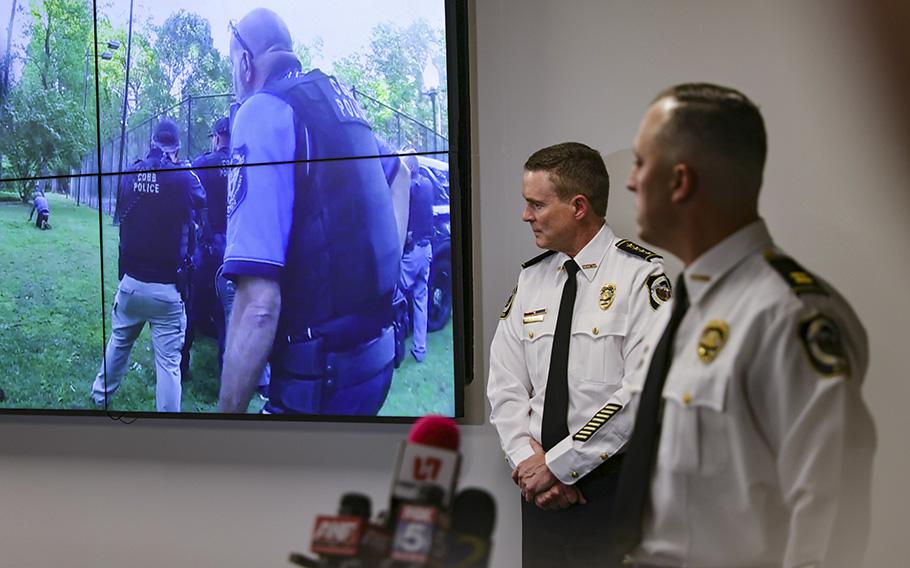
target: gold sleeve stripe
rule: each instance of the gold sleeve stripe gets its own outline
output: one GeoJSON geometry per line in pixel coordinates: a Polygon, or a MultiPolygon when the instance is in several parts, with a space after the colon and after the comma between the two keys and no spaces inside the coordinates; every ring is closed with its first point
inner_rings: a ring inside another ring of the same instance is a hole
{"type": "Polygon", "coordinates": [[[573,437],[574,441],[585,442],[600,428],[611,419],[614,414],[623,407],[621,405],[613,403],[607,405],[596,413],[573,437]]]}

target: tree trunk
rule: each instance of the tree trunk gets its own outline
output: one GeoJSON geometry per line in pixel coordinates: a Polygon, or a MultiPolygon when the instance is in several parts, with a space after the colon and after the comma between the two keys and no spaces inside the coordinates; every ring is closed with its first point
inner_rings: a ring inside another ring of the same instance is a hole
{"type": "MultiPolygon", "coordinates": [[[[13,29],[18,0],[13,0],[7,32],[7,37],[6,50],[3,63],[0,72],[0,121],[2,119],[5,103],[10,91],[10,69],[12,60],[11,51],[13,29]]],[[[0,153],[0,173],[2,173],[3,165],[3,157],[0,153]]]]}
{"type": "Polygon", "coordinates": [[[0,77],[0,106],[4,102],[10,88],[9,81],[11,61],[11,50],[13,29],[18,0],[13,0],[7,31],[7,42],[5,55],[3,64],[2,77],[0,77]]]}
{"type": "Polygon", "coordinates": [[[42,74],[42,84],[46,92],[49,88],[48,77],[50,70],[51,57],[50,50],[50,44],[52,21],[50,11],[47,12],[47,27],[44,40],[45,62],[44,72],[42,74]]]}

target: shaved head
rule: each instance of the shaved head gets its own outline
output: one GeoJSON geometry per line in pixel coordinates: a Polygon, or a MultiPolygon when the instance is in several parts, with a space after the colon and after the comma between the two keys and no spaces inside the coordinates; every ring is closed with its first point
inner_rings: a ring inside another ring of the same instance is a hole
{"type": "Polygon", "coordinates": [[[289,69],[292,64],[299,66],[299,62],[293,51],[293,41],[287,26],[283,19],[274,11],[258,7],[250,12],[231,28],[232,33],[230,50],[233,72],[234,93],[241,102],[262,88],[273,70],[289,69]]]}
{"type": "MultiPolygon", "coordinates": [[[[253,10],[240,20],[237,26],[240,35],[255,56],[273,52],[293,52],[293,41],[285,22],[278,14],[271,10],[264,8],[258,8],[253,10]]],[[[232,37],[232,44],[241,47],[237,42],[237,37],[232,37]]]]}

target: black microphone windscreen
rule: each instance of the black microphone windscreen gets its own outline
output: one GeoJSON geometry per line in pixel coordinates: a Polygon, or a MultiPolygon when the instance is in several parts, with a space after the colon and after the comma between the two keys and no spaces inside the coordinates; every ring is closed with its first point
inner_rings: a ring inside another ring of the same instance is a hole
{"type": "Polygon", "coordinates": [[[292,564],[306,568],[321,568],[325,565],[320,560],[311,558],[303,554],[292,552],[289,556],[288,560],[292,564]]]}
{"type": "Polygon", "coordinates": [[[369,497],[363,494],[355,493],[346,493],[342,496],[339,508],[338,515],[343,516],[352,516],[362,518],[368,521],[372,517],[371,506],[371,501],[369,497]]]}
{"type": "Polygon", "coordinates": [[[423,505],[428,505],[441,508],[445,498],[445,490],[437,484],[429,484],[418,487],[417,502],[423,505]]]}
{"type": "Polygon", "coordinates": [[[475,488],[466,488],[457,493],[453,501],[451,530],[490,539],[494,529],[496,518],[496,504],[491,494],[483,489],[475,488]]]}

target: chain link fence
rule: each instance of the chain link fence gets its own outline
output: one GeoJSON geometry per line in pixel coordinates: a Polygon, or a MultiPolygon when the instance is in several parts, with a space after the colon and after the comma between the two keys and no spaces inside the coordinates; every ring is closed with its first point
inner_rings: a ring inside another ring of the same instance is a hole
{"type": "MultiPolygon", "coordinates": [[[[370,119],[374,132],[395,148],[413,148],[418,152],[447,152],[449,148],[448,139],[418,120],[385,104],[365,93],[354,88],[352,94],[370,119]]],[[[439,129],[446,132],[445,124],[439,129]]]]}
{"type": "MultiPolygon", "coordinates": [[[[127,129],[123,138],[123,160],[120,162],[121,138],[119,134],[103,143],[99,157],[97,147],[83,158],[79,168],[72,171],[74,178],[67,189],[70,197],[79,205],[84,205],[114,216],[120,177],[119,172],[127,171],[132,163],[147,156],[155,126],[164,117],[170,118],[177,123],[181,133],[181,157],[190,160],[210,149],[209,133],[215,119],[228,115],[233,95],[228,93],[191,96],[127,129]],[[102,173],[100,199],[96,177],[91,174],[102,173]]],[[[416,119],[391,107],[354,88],[352,93],[371,121],[375,133],[395,148],[413,148],[419,152],[448,152],[448,139],[416,119]]]]}
{"type": "Polygon", "coordinates": [[[163,117],[171,118],[179,125],[181,141],[181,156],[185,159],[191,159],[210,149],[209,135],[212,123],[219,117],[227,116],[232,95],[228,93],[191,96],[127,129],[124,137],[117,135],[101,145],[100,160],[97,147],[83,158],[79,167],[73,174],[102,173],[100,199],[97,184],[97,178],[90,176],[76,178],[70,188],[70,197],[78,204],[101,210],[112,216],[116,208],[117,190],[121,172],[129,169],[130,165],[147,156],[155,126],[163,117]],[[121,163],[121,140],[123,159],[121,163]]]}

